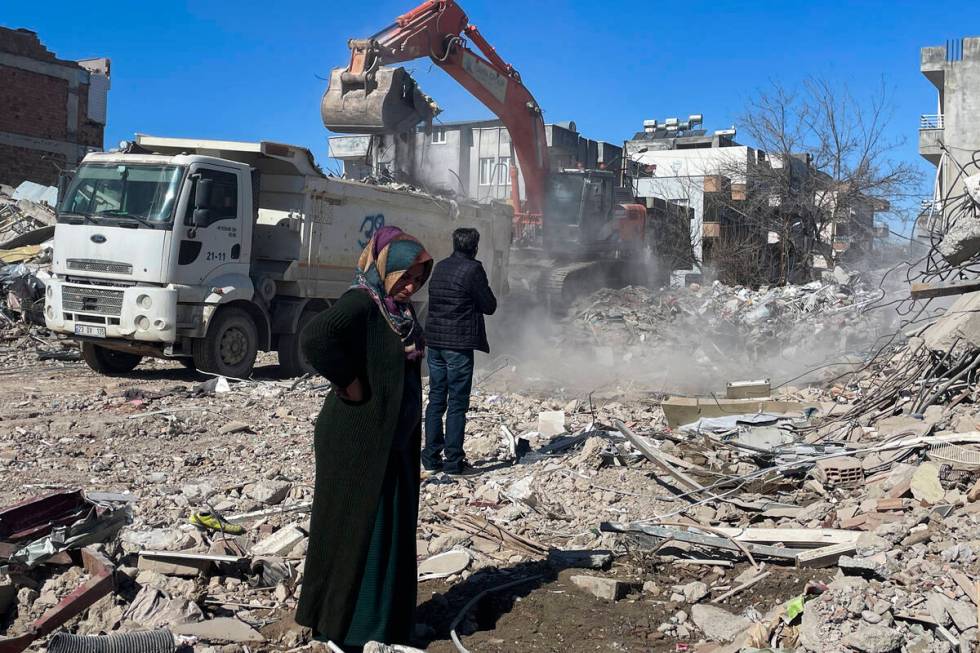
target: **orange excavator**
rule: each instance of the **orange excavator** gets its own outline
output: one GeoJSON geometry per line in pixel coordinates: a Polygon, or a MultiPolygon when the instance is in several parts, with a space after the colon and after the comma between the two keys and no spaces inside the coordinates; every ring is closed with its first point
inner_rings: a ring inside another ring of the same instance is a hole
{"type": "Polygon", "coordinates": [[[350,39],[351,58],[348,67],[335,69],[321,103],[321,115],[325,126],[332,131],[350,133],[401,133],[431,119],[438,109],[403,68],[390,68],[392,64],[428,57],[489,108],[506,126],[523,175],[526,200],[521,202],[516,166],[510,165],[515,247],[512,265],[536,268],[537,274],[521,273],[523,280],[534,278],[532,290],[544,292],[548,298],[565,304],[579,294],[618,282],[645,251],[647,217],[644,205],[616,202],[617,179],[609,170],[551,169],[542,110],[517,71],[498,54],[454,0],[427,0],[369,39],[350,39]],[[468,41],[478,48],[482,56],[468,47],[468,41]]]}

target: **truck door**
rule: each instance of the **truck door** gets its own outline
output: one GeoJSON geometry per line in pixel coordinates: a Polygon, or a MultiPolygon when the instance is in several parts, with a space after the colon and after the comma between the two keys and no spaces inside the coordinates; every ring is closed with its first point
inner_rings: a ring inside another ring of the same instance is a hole
{"type": "Polygon", "coordinates": [[[178,239],[175,277],[178,283],[197,285],[219,275],[243,270],[247,273],[249,255],[243,219],[250,202],[246,195],[237,170],[198,165],[191,169],[189,193],[185,202],[181,225],[175,234],[178,239]],[[195,199],[198,195],[198,186],[206,179],[209,190],[205,207],[195,207],[195,199]]]}

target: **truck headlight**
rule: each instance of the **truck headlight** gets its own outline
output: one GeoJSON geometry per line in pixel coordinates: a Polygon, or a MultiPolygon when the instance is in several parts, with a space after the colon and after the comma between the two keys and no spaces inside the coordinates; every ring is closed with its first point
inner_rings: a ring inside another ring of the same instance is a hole
{"type": "Polygon", "coordinates": [[[149,295],[143,294],[137,298],[137,305],[145,310],[149,310],[152,305],[152,300],[149,295]]]}
{"type": "Polygon", "coordinates": [[[51,306],[47,306],[45,310],[45,314],[47,318],[53,320],[55,314],[53,309],[51,306]]]}
{"type": "Polygon", "coordinates": [[[143,331],[148,330],[150,326],[150,321],[145,315],[139,315],[135,320],[135,324],[137,328],[143,331]]]}

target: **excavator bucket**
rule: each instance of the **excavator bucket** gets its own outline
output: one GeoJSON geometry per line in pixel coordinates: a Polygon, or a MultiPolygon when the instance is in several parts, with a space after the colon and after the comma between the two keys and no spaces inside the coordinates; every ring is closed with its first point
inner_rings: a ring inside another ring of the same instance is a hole
{"type": "Polygon", "coordinates": [[[334,132],[375,134],[384,133],[399,133],[407,131],[424,121],[429,121],[439,112],[439,108],[431,98],[420,91],[415,81],[404,68],[380,67],[373,72],[357,74],[339,68],[332,70],[329,85],[321,100],[321,117],[326,128],[334,132]]]}

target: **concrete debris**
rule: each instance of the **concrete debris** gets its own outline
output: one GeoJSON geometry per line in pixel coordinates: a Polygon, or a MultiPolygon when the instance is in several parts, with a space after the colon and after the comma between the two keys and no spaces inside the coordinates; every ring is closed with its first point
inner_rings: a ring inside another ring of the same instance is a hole
{"type": "Polygon", "coordinates": [[[275,480],[264,480],[257,483],[244,486],[245,495],[266,505],[278,505],[287,497],[292,487],[291,483],[285,481],[275,480]]]}
{"type": "Polygon", "coordinates": [[[945,497],[945,492],[941,484],[939,476],[939,467],[935,464],[930,462],[926,462],[919,465],[910,480],[910,491],[915,499],[934,505],[941,503],[945,497]]]}
{"type": "Polygon", "coordinates": [[[726,610],[710,605],[699,604],[693,606],[691,610],[691,618],[694,623],[704,634],[707,639],[718,642],[730,642],[747,629],[751,625],[751,621],[741,616],[735,615],[726,610]]]}
{"type": "Polygon", "coordinates": [[[591,594],[597,598],[612,601],[618,601],[637,589],[638,585],[636,583],[609,578],[581,575],[574,575],[570,577],[571,582],[581,589],[591,594]]]}
{"type": "Polygon", "coordinates": [[[225,617],[221,617],[195,623],[188,623],[176,625],[172,628],[173,632],[180,635],[194,636],[206,641],[251,642],[263,642],[267,640],[262,634],[238,619],[225,617]]]}
{"type": "Polygon", "coordinates": [[[903,640],[901,634],[892,629],[875,625],[869,625],[860,627],[845,637],[844,644],[853,649],[865,653],[890,653],[899,649],[903,640]]]}
{"type": "Polygon", "coordinates": [[[296,524],[290,524],[278,530],[273,534],[254,545],[251,550],[252,554],[263,556],[285,556],[307,536],[296,524]]]}
{"type": "MultiPolygon", "coordinates": [[[[976,640],[976,578],[980,572],[980,465],[969,465],[980,441],[974,356],[980,351],[980,331],[950,312],[925,331],[866,359],[854,374],[824,383],[787,385],[774,375],[767,396],[726,398],[730,380],[764,378],[749,361],[800,354],[809,346],[800,333],[811,332],[853,352],[873,336],[860,315],[870,284],[854,273],[802,287],[751,289],[714,285],[673,291],[603,290],[577,303],[555,337],[586,352],[605,346],[617,382],[585,391],[534,373],[517,357],[473,387],[465,447],[478,473],[466,476],[428,475],[422,480],[417,548],[424,588],[419,614],[437,640],[449,629],[448,618],[482,590],[543,572],[550,574],[498,603],[519,599],[541,633],[565,632],[568,622],[609,623],[595,649],[658,650],[676,642],[710,641],[728,646],[808,651],[891,650],[895,632],[908,651],[969,650],[976,640]],[[627,371],[646,367],[667,375],[666,381],[647,385],[627,371]],[[664,350],[673,348],[691,359],[682,367],[662,365],[664,350]],[[710,379],[711,392],[687,393],[688,374],[710,379]],[[784,621],[788,602],[804,596],[803,614],[784,621]]],[[[61,344],[18,318],[0,338],[0,363],[10,372],[0,390],[1,505],[14,505],[50,491],[46,486],[86,488],[83,496],[108,506],[96,491],[125,492],[132,522],[101,539],[117,570],[118,592],[100,598],[66,627],[71,634],[92,635],[164,627],[199,638],[211,652],[302,649],[312,634],[290,621],[303,580],[314,478],[309,437],[327,389],[320,378],[241,380],[192,376],[174,363],[146,360],[132,379],[99,378],[69,360],[39,360],[34,344],[54,352],[61,344]],[[201,511],[244,527],[240,536],[199,529],[187,521],[201,511]]],[[[59,551],[60,523],[47,532],[23,537],[0,518],[0,567],[26,543],[48,538],[54,548],[31,569],[0,576],[0,618],[10,634],[22,633],[90,578],[69,551],[59,551]]],[[[481,630],[472,614],[456,625],[461,633],[481,630]]],[[[261,354],[257,370],[272,365],[275,354],[261,354]]],[[[510,641],[488,646],[509,650],[510,641]]]]}

